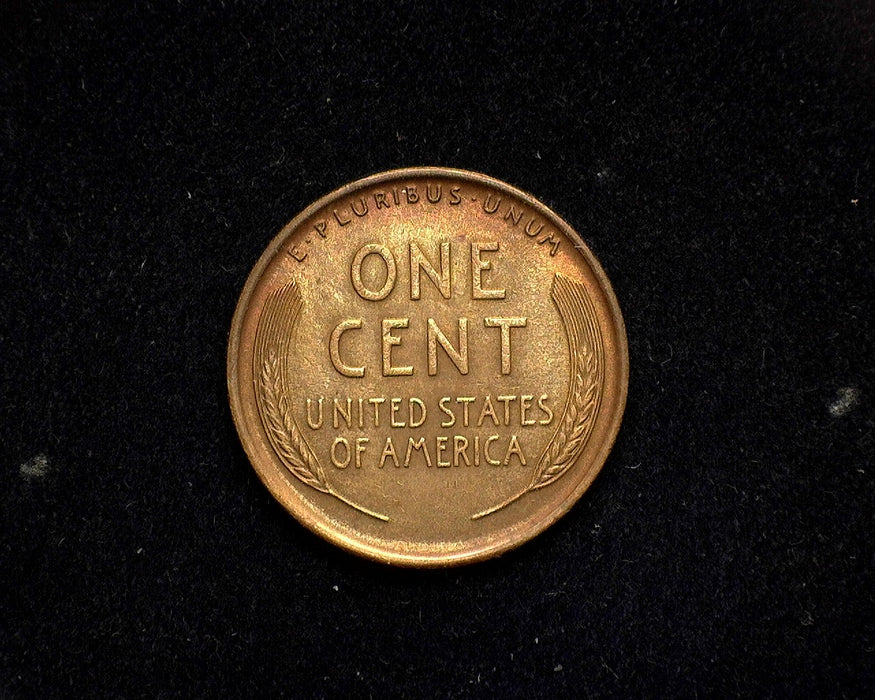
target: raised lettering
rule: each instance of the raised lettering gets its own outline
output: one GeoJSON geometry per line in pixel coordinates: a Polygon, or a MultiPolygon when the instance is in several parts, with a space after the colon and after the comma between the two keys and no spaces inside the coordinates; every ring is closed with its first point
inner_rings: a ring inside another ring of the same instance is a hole
{"type": "Polygon", "coordinates": [[[342,437],[336,437],[330,450],[330,457],[333,465],[340,469],[344,469],[348,466],[350,459],[350,447],[348,441],[342,437]],[[344,459],[338,459],[337,452],[338,445],[343,445],[344,449],[344,459]]]}
{"type": "Polygon", "coordinates": [[[463,426],[468,428],[469,422],[469,405],[476,399],[473,397],[460,396],[462,397],[457,397],[456,401],[463,406],[463,426]]]}
{"type": "Polygon", "coordinates": [[[393,427],[405,427],[406,423],[401,420],[396,420],[397,413],[400,409],[400,405],[402,400],[400,397],[390,398],[390,425],[393,427]]]}
{"type": "Polygon", "coordinates": [[[536,420],[527,418],[527,413],[531,406],[534,396],[532,395],[520,395],[520,421],[521,425],[536,425],[536,420]]]}
{"type": "Polygon", "coordinates": [[[450,299],[451,293],[451,255],[449,242],[441,242],[440,247],[440,274],[436,271],[434,267],[422,251],[417,243],[411,242],[409,246],[410,266],[410,289],[411,299],[417,300],[421,298],[421,270],[423,270],[438,290],[444,299],[450,299]]]}
{"type": "Polygon", "coordinates": [[[460,458],[463,459],[466,466],[470,466],[470,461],[467,452],[468,444],[468,440],[465,436],[456,435],[454,436],[453,455],[453,466],[460,466],[460,458]]]}
{"type": "MultiPolygon", "coordinates": [[[[391,457],[395,467],[400,467],[394,445],[391,437],[387,437],[381,456],[379,464],[379,468],[383,468],[387,457],[391,457]]],[[[405,466],[409,466],[407,463],[405,466]]]]}
{"type": "Polygon", "coordinates": [[[555,255],[560,245],[560,241],[554,238],[552,233],[550,233],[545,235],[538,239],[538,244],[541,245],[549,243],[551,247],[550,254],[551,257],[555,255]]]}
{"type": "Polygon", "coordinates": [[[516,435],[512,435],[511,439],[504,458],[503,463],[506,467],[509,463],[512,455],[516,455],[520,461],[522,466],[526,466],[526,459],[522,452],[518,439],[516,435]]]}
{"type": "Polygon", "coordinates": [[[364,197],[360,197],[357,201],[352,201],[351,206],[352,212],[359,217],[364,217],[368,212],[368,206],[366,201],[364,197]]]}
{"type": "Polygon", "coordinates": [[[361,461],[361,455],[365,452],[366,446],[369,442],[369,438],[365,437],[358,437],[356,441],[355,468],[359,469],[362,466],[361,461]]]}
{"type": "Polygon", "coordinates": [[[426,406],[421,399],[412,396],[409,400],[409,410],[408,423],[409,427],[413,428],[421,426],[425,422],[427,414],[426,406]],[[418,406],[420,413],[418,419],[414,417],[414,406],[418,406]]]}
{"type": "Polygon", "coordinates": [[[488,193],[483,203],[483,209],[486,213],[491,214],[495,213],[498,209],[502,200],[499,196],[496,200],[493,205],[492,200],[492,194],[488,193]]]}
{"type": "Polygon", "coordinates": [[[388,248],[376,243],[371,243],[363,246],[355,254],[351,268],[351,279],[354,288],[361,298],[372,301],[377,301],[386,298],[393,289],[397,276],[397,268],[394,258],[388,248]],[[375,291],[366,287],[362,277],[362,264],[365,258],[373,254],[378,255],[384,262],[386,269],[386,278],[382,287],[375,291]]]}
{"type": "Polygon", "coordinates": [[[379,408],[386,400],[382,397],[373,397],[368,399],[368,401],[373,407],[374,427],[380,427],[380,415],[379,408]]]}
{"type": "Polygon", "coordinates": [[[428,375],[433,376],[437,374],[437,344],[439,343],[447,355],[462,375],[468,374],[468,333],[467,318],[460,318],[458,322],[458,342],[459,348],[456,350],[432,318],[427,318],[427,327],[428,375]]]}
{"type": "Polygon", "coordinates": [[[511,336],[510,329],[524,327],[527,325],[527,317],[511,317],[509,318],[484,318],[484,325],[487,327],[497,327],[501,329],[500,333],[501,343],[501,374],[504,375],[510,374],[512,365],[511,360],[511,336]]]}
{"type": "Polygon", "coordinates": [[[329,342],[329,356],[334,367],[341,374],[348,377],[363,377],[366,369],[362,366],[352,366],[348,365],[341,359],[339,346],[342,334],[348,330],[353,329],[360,329],[363,323],[362,319],[347,319],[339,323],[332,331],[329,342]]]}
{"type": "Polygon", "coordinates": [[[322,426],[323,420],[323,398],[318,398],[318,421],[314,421],[311,416],[311,400],[309,397],[306,401],[307,422],[309,427],[314,430],[318,429],[322,426]]]}
{"type": "Polygon", "coordinates": [[[506,213],[505,212],[504,220],[512,220],[514,225],[515,226],[519,225],[523,214],[522,210],[516,210],[512,203],[510,204],[506,213]]]}
{"type": "Polygon", "coordinates": [[[436,439],[436,463],[439,468],[445,468],[451,466],[450,462],[442,460],[443,453],[446,451],[448,438],[445,436],[438,436],[436,439]]]}
{"type": "Polygon", "coordinates": [[[510,411],[509,404],[517,399],[517,396],[513,395],[509,395],[503,396],[499,395],[496,399],[504,404],[504,424],[509,426],[510,418],[510,411]]]}
{"type": "Polygon", "coordinates": [[[499,435],[492,435],[487,437],[484,444],[484,455],[486,462],[492,465],[500,465],[502,461],[492,459],[490,453],[490,445],[499,439],[499,435]]]}
{"type": "Polygon", "coordinates": [[[487,416],[491,417],[495,426],[501,425],[496,413],[490,395],[486,395],[477,424],[478,427],[482,426],[484,420],[487,416]]]}
{"type": "Polygon", "coordinates": [[[390,204],[386,200],[385,193],[381,192],[376,192],[374,195],[375,207],[378,211],[381,207],[384,208],[390,208],[390,204]]]}
{"type": "Polygon", "coordinates": [[[538,235],[544,226],[544,222],[539,222],[537,228],[532,228],[536,221],[537,220],[532,216],[525,226],[525,231],[526,235],[530,237],[534,237],[538,235]]]}
{"type": "Polygon", "coordinates": [[[482,272],[492,269],[492,261],[485,261],[481,259],[481,252],[492,252],[500,250],[498,242],[487,242],[485,243],[471,243],[471,250],[472,297],[475,299],[504,299],[506,295],[505,289],[483,289],[482,272]]]}
{"type": "Polygon", "coordinates": [[[340,418],[343,418],[347,428],[351,426],[351,398],[347,397],[346,402],[346,407],[344,408],[340,399],[336,398],[333,399],[333,417],[332,422],[335,429],[339,428],[340,422],[340,418]]]}
{"type": "Polygon", "coordinates": [[[393,366],[391,357],[392,347],[400,345],[403,342],[401,338],[392,334],[392,330],[396,328],[408,328],[410,319],[405,318],[401,319],[382,319],[382,358],[383,376],[401,376],[413,374],[413,366],[393,366]]]}
{"type": "Polygon", "coordinates": [[[537,403],[540,410],[545,413],[546,417],[538,422],[541,425],[548,425],[552,422],[554,415],[552,410],[545,404],[549,397],[545,394],[540,396],[537,403]]]}
{"type": "Polygon", "coordinates": [[[451,397],[442,397],[439,401],[439,407],[450,419],[442,421],[441,426],[444,427],[450,427],[455,425],[456,419],[455,415],[451,409],[445,405],[451,400],[451,397]]]}
{"type": "Polygon", "coordinates": [[[425,441],[425,437],[420,437],[418,441],[415,442],[412,437],[409,437],[407,449],[405,457],[404,466],[409,468],[412,452],[412,450],[421,451],[423,452],[427,466],[431,468],[432,464],[430,457],[425,441]]]}

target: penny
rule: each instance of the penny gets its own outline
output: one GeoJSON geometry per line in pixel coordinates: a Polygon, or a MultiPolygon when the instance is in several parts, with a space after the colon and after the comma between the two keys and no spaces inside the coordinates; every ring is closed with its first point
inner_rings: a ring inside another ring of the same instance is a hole
{"type": "Polygon", "coordinates": [[[461,564],[498,555],[537,535],[564,514],[588,488],[606,460],[619,428],[627,394],[628,349],[621,313],[605,273],[577,232],[543,204],[509,185],[480,174],[441,168],[413,168],[382,173],[351,183],[314,203],[285,226],[270,244],[248,277],[233,319],[228,352],[228,387],[233,417],[246,452],[266,488],[305,526],[347,550],[385,563],[425,567],[461,564]]]}

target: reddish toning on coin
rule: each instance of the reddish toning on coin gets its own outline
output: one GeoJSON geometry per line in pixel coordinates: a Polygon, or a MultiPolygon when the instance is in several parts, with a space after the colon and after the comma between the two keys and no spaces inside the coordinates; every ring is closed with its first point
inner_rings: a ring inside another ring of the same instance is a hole
{"type": "Polygon", "coordinates": [[[275,497],[304,525],[347,550],[387,563],[422,567],[460,564],[495,556],[535,536],[566,512],[589,486],[604,463],[619,428],[628,388],[628,350],[622,318],[606,275],[580,237],[552,211],[526,193],[484,175],[442,168],[414,168],[383,173],[352,183],[316,202],[282,229],[259,260],[246,283],[233,320],[228,355],[228,385],[233,416],[244,447],[256,471],[275,497]]]}

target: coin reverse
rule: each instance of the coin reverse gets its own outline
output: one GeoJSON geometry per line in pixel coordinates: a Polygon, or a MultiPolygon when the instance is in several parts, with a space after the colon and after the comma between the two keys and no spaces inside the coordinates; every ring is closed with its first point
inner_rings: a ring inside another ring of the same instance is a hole
{"type": "Polygon", "coordinates": [[[411,168],[381,173],[346,185],[308,207],[281,230],[261,256],[246,282],[233,319],[228,352],[228,389],[233,417],[245,451],[262,481],[282,505],[306,527],[347,550],[387,564],[432,567],[479,561],[506,551],[539,534],[568,510],[587,489],[604,464],[619,429],[627,395],[628,351],[622,315],[605,273],[580,236],[554,212],[528,194],[482,174],[443,168],[411,168]]]}

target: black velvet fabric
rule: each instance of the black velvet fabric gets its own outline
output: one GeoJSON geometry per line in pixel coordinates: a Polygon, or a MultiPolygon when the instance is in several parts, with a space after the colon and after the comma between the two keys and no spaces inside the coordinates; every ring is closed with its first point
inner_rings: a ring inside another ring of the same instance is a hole
{"type": "Polygon", "coordinates": [[[2,150],[0,341],[2,545],[0,549],[0,692],[4,697],[137,696],[439,697],[867,696],[875,685],[875,562],[873,508],[873,42],[875,23],[871,2],[826,2],[375,4],[8,2],[0,9],[2,150]],[[310,534],[277,504],[257,479],[238,442],[225,395],[225,350],[234,305],[253,263],[280,227],[321,194],[372,172],[411,165],[441,165],[482,171],[532,193],[578,228],[612,279],[626,321],[632,362],[628,408],[615,449],[594,485],[565,518],[537,539],[496,560],[460,569],[426,572],[391,569],[350,556],[310,534]]]}

